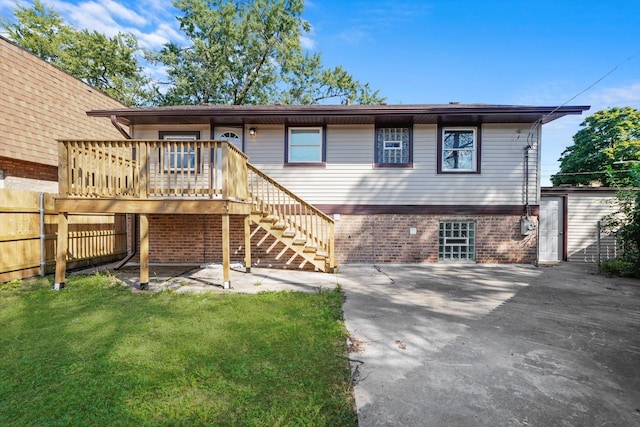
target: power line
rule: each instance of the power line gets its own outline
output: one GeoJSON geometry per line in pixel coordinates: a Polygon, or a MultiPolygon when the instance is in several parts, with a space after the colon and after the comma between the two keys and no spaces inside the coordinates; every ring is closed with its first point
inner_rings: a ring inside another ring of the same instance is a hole
{"type": "Polygon", "coordinates": [[[528,144],[531,148],[532,145],[534,129],[540,124],[541,124],[544,118],[550,116],[563,107],[595,86],[607,77],[613,73],[621,66],[627,62],[631,60],[640,54],[640,50],[634,53],[616,65],[610,70],[584,89],[566,101],[562,104],[553,109],[550,113],[545,114],[539,119],[534,122],[531,127],[527,139],[528,144]]]}
{"type": "MultiPolygon", "coordinates": [[[[559,172],[552,175],[589,175],[607,173],[610,171],[604,170],[600,170],[602,171],[581,172],[559,172]]],[[[631,172],[634,170],[632,169],[624,169],[620,170],[616,170],[612,171],[615,173],[622,172],[631,172]]]]}
{"type": "Polygon", "coordinates": [[[556,111],[586,92],[595,86],[607,77],[613,73],[621,66],[627,62],[631,60],[640,54],[639,50],[616,65],[609,71],[602,76],[590,85],[569,99],[561,105],[555,108],[554,110],[544,116],[549,116],[556,112],[556,111]]]}

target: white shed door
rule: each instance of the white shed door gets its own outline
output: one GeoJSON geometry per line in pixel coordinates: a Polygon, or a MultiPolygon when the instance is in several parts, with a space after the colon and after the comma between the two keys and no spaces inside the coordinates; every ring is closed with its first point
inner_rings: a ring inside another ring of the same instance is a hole
{"type": "Polygon", "coordinates": [[[540,203],[539,249],[539,261],[557,261],[562,260],[563,246],[563,197],[542,197],[540,203]]]}

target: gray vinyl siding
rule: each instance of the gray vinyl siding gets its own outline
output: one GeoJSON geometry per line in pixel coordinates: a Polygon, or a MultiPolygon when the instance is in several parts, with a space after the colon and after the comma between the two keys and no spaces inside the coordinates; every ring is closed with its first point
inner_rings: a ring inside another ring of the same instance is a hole
{"type": "Polygon", "coordinates": [[[284,162],[284,136],[285,128],[281,125],[262,125],[258,126],[245,126],[245,152],[249,157],[249,162],[258,167],[262,164],[276,165],[278,169],[281,169],[284,162]],[[257,131],[255,136],[249,136],[248,131],[249,127],[255,127],[257,131]]]}
{"type": "MultiPolygon", "coordinates": [[[[521,205],[525,203],[524,187],[525,173],[524,153],[530,124],[486,124],[482,126],[481,174],[437,174],[437,125],[415,125],[413,129],[413,168],[374,168],[374,125],[327,125],[326,130],[326,164],[318,167],[285,166],[285,126],[245,124],[245,151],[251,163],[309,202],[315,204],[431,205],[521,205]],[[255,127],[257,131],[255,137],[248,134],[249,127],[255,127]]],[[[538,134],[537,130],[531,139],[534,145],[529,154],[529,204],[538,204],[538,179],[536,174],[538,158],[538,134]]],[[[202,139],[209,138],[209,128],[205,126],[140,126],[135,127],[134,138],[158,138],[158,130],[200,130],[202,139]]]]}
{"type": "MultiPolygon", "coordinates": [[[[437,174],[437,125],[415,125],[413,133],[413,168],[374,168],[374,125],[327,125],[327,167],[284,167],[284,126],[280,130],[280,135],[274,134],[274,128],[267,129],[263,138],[263,130],[260,126],[254,145],[247,145],[246,152],[253,164],[310,202],[316,204],[334,204],[479,205],[516,205],[524,203],[524,149],[529,125],[484,125],[482,139],[481,174],[437,174]]],[[[536,174],[538,154],[536,145],[529,154],[530,185],[529,202],[536,205],[538,191],[536,174]]]]}
{"type": "MultiPolygon", "coordinates": [[[[605,216],[618,211],[615,204],[614,191],[607,194],[587,194],[576,192],[569,194],[567,212],[567,256],[569,261],[578,262],[597,262],[597,222],[605,216]]],[[[617,254],[617,250],[613,237],[601,235],[601,259],[614,258],[617,254]]]]}

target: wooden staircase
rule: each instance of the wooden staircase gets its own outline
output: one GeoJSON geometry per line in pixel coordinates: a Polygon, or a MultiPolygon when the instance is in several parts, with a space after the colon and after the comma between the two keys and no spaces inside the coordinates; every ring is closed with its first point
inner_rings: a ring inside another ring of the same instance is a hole
{"type": "MultiPolygon", "coordinates": [[[[251,205],[251,222],[258,226],[251,235],[252,239],[260,228],[285,247],[277,254],[276,259],[280,260],[289,249],[295,254],[285,261],[287,265],[292,265],[295,261],[301,269],[307,264],[312,264],[316,270],[327,272],[336,272],[334,241],[334,220],[329,217],[262,172],[251,164],[247,164],[247,172],[249,195],[249,201],[251,205]]],[[[275,244],[266,249],[268,253],[275,249],[275,244]]],[[[264,239],[260,239],[258,246],[264,243],[264,239]]]]}

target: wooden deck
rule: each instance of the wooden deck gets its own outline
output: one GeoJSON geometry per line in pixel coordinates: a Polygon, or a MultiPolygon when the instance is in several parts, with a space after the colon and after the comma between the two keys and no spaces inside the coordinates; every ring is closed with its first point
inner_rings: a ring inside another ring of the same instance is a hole
{"type": "Polygon", "coordinates": [[[148,214],[209,214],[222,216],[222,236],[224,276],[224,286],[229,286],[229,215],[243,215],[245,219],[245,265],[248,270],[251,265],[251,224],[258,225],[296,253],[292,258],[301,257],[303,265],[308,262],[323,271],[335,271],[333,220],[249,164],[247,156],[230,143],[223,141],[199,140],[127,140],[104,141],[62,140],[59,144],[59,181],[60,193],[56,200],[59,225],[55,286],[64,286],[68,237],[68,215],[74,213],[127,213],[140,215],[140,282],[143,286],[148,283],[148,214]]]}

